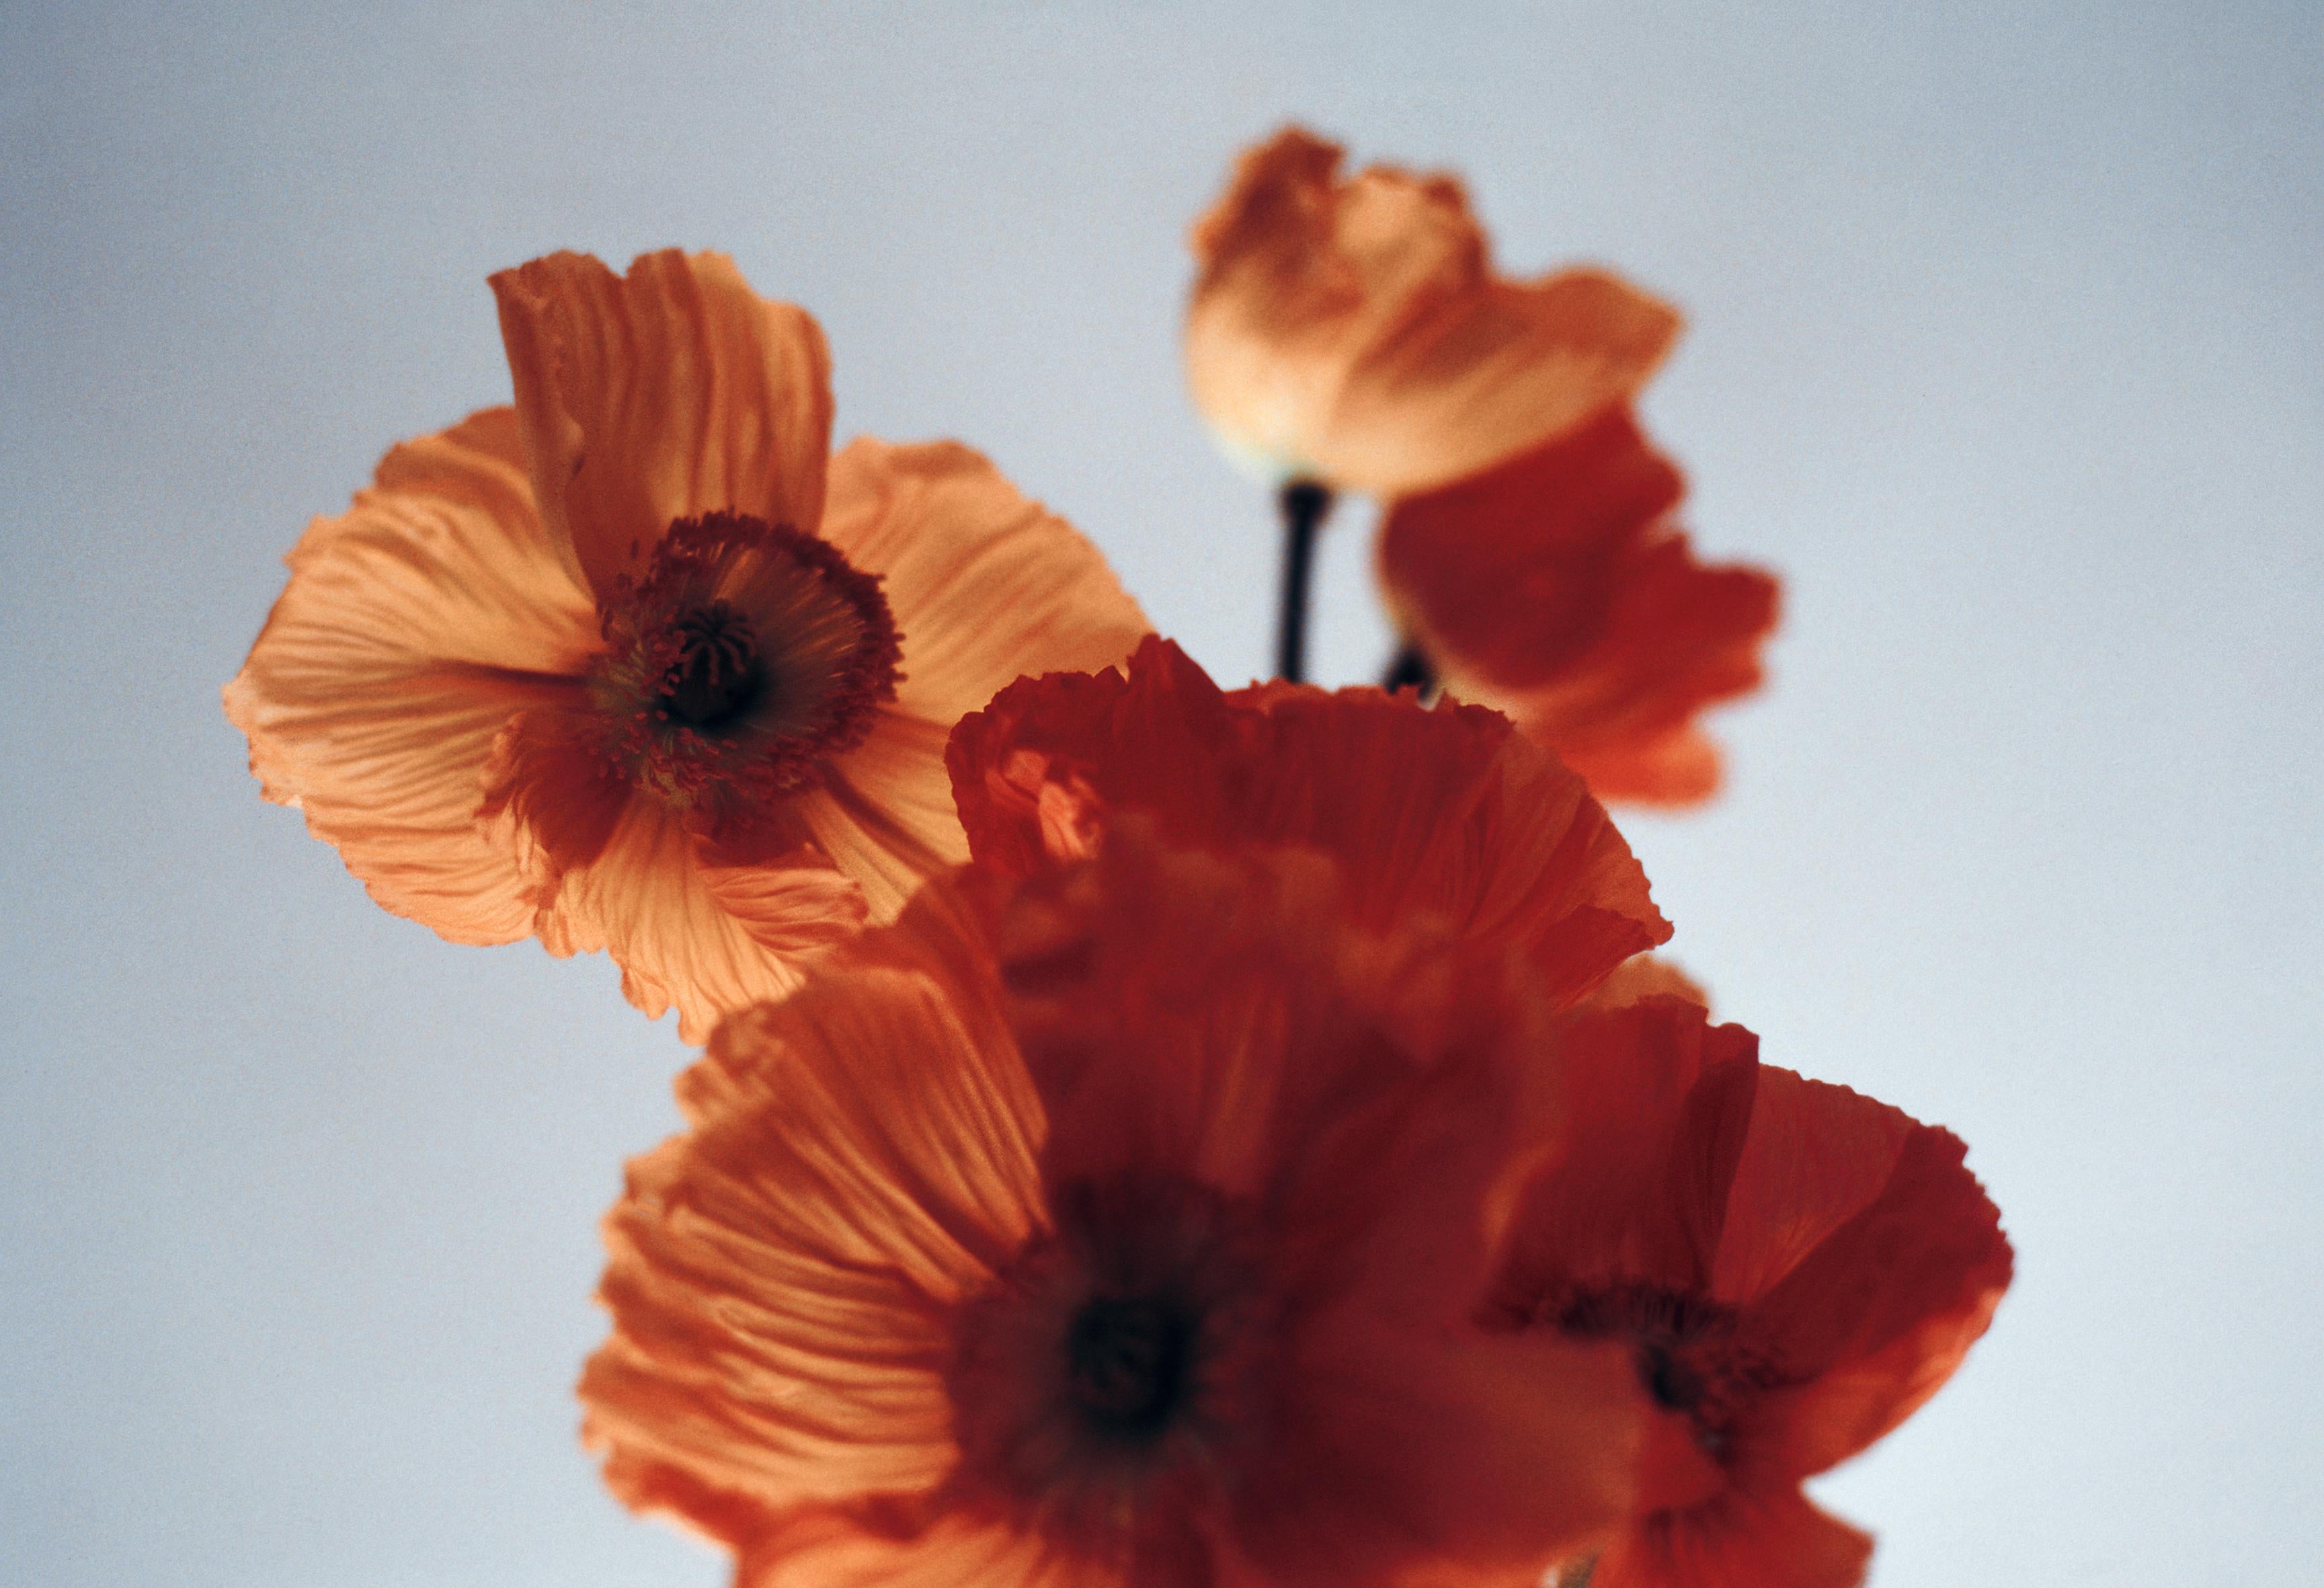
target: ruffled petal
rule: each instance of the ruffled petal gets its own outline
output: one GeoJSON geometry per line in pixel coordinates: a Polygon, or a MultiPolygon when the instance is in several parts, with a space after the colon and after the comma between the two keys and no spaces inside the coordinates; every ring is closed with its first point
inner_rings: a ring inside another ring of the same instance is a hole
{"type": "Polygon", "coordinates": [[[1659,365],[1680,328],[1673,309],[1605,272],[1575,269],[1523,283],[1493,275],[1484,238],[1457,180],[1374,165],[1349,180],[1339,176],[1343,150],[1293,126],[1242,155],[1227,195],[1197,223],[1191,240],[1199,268],[1185,328],[1188,376],[1198,407],[1231,446],[1282,473],[1394,497],[1472,474],[1634,394],[1659,365]]]}
{"type": "Polygon", "coordinates": [[[499,409],[392,450],[346,515],[316,521],[288,558],[291,578],[225,698],[228,716],[250,737],[252,767],[268,799],[303,808],[311,832],[333,845],[378,903],[461,943],[501,943],[524,937],[532,928],[525,880],[514,860],[476,826],[484,772],[498,734],[516,712],[574,700],[595,637],[594,607],[564,569],[532,510],[509,410],[499,409]]]}
{"type": "Polygon", "coordinates": [[[821,520],[832,410],[828,353],[819,327],[801,309],[757,298],[725,255],[664,251],[640,256],[622,277],[591,256],[562,252],[493,276],[525,451],[543,518],[577,576],[600,597],[613,593],[677,518],[724,510],[810,531],[821,520]]]}
{"type": "Polygon", "coordinates": [[[900,710],[946,728],[1019,676],[1062,670],[1093,670],[1122,661],[1151,627],[1093,545],[1065,522],[1020,494],[983,456],[954,442],[897,446],[866,438],[853,441],[831,461],[831,500],[822,534],[857,566],[879,574],[903,641],[900,710]]]}
{"type": "Polygon", "coordinates": [[[1379,541],[1379,575],[1397,619],[1453,695],[1508,712],[1529,734],[1557,751],[1600,798],[1679,805],[1709,797],[1719,782],[1719,752],[1695,725],[1702,709],[1755,689],[1762,678],[1757,651],[1776,623],[1777,582],[1759,569],[1701,563],[1667,518],[1683,489],[1677,471],[1650,447],[1627,411],[1618,411],[1473,479],[1395,503],[1379,541]]]}
{"type": "Polygon", "coordinates": [[[1318,847],[1340,862],[1354,920],[1371,930],[1430,918],[1469,937],[1523,951],[1559,1002],[1577,999],[1625,959],[1670,936],[1634,856],[1581,781],[1496,715],[1475,707],[1425,709],[1409,697],[1275,686],[1224,694],[1172,642],[1148,639],[1121,673],[1054,676],[1014,685],[958,726],[947,752],[955,801],[978,860],[1014,872],[1089,850],[1094,832],[1115,809],[1146,812],[1170,839],[1217,846],[1255,842],[1318,847]]]}
{"type": "Polygon", "coordinates": [[[1661,1513],[1625,1531],[1603,1554],[1587,1580],[1590,1588],[1856,1588],[1863,1580],[1874,1544],[1869,1537],[1820,1510],[1791,1486],[1764,1495],[1732,1490],[1711,1504],[1677,1514],[1661,1513]]]}
{"type": "Polygon", "coordinates": [[[1721,1267],[1732,1282],[1754,1284],[1747,1312],[1750,1332],[1795,1386],[1768,1397],[1757,1440],[1780,1471],[1803,1475],[1821,1471],[1870,1445],[1910,1415],[1948,1379],[1985,1329],[2012,1276],[2012,1253],[1994,1205],[1965,1166],[1962,1141],[1846,1089],[1771,1070],[1766,1071],[1749,1150],[1738,1176],[1721,1267]],[[1781,1186],[1788,1217],[1766,1216],[1781,1186]],[[1877,1174],[1877,1192],[1859,1203],[1863,1182],[1877,1174]]]}
{"type": "Polygon", "coordinates": [[[586,1442],[609,1456],[608,1477],[633,1504],[679,1507],[692,1523],[715,1534],[805,1503],[934,1488],[956,1462],[945,1384],[951,1310],[979,1289],[1041,1223],[1034,1161],[1040,1114],[1012,1052],[988,1050],[934,981],[908,971],[862,966],[722,1026],[712,1046],[724,1104],[691,1131],[632,1163],[627,1190],[604,1223],[611,1260],[601,1291],[615,1328],[582,1378],[586,1442]]]}

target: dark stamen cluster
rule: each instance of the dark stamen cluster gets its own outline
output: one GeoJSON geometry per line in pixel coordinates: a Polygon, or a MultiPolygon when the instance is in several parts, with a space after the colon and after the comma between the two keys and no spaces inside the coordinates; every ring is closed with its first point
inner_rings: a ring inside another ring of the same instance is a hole
{"type": "Polygon", "coordinates": [[[766,685],[757,640],[749,618],[724,601],[714,601],[681,614],[673,627],[679,651],[664,678],[657,705],[673,721],[696,729],[714,730],[743,716],[757,700],[766,685]]]}
{"type": "Polygon", "coordinates": [[[1166,1426],[1185,1399],[1194,1330],[1183,1310],[1152,1297],[1099,1296],[1086,1302],[1073,1320],[1066,1340],[1068,1396],[1093,1426],[1109,1434],[1131,1437],[1153,1436],[1166,1426]]]}

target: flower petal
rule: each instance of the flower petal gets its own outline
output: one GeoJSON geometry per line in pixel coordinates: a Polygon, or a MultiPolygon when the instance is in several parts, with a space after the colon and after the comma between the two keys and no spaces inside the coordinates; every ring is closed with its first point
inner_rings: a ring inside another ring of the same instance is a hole
{"type": "Polygon", "coordinates": [[[873,966],[809,984],[798,996],[722,1024],[712,1046],[723,1103],[693,1131],[632,1163],[627,1191],[604,1224],[611,1260],[602,1289],[615,1331],[583,1375],[586,1442],[612,1457],[607,1474],[632,1503],[674,1505],[713,1533],[800,1504],[936,1486],[955,1462],[945,1381],[948,1310],[984,1284],[1040,1223],[1034,1160],[1040,1115],[1012,1051],[991,1051],[934,980],[911,972],[873,966]]]}
{"type": "Polygon", "coordinates": [[[1093,545],[1062,520],[1021,495],[983,456],[954,442],[898,446],[865,438],[852,442],[831,461],[831,499],[822,534],[855,565],[879,574],[902,639],[904,674],[899,708],[946,727],[1019,676],[1102,668],[1124,660],[1150,626],[1093,545]]]}
{"type": "Polygon", "coordinates": [[[699,838],[678,813],[641,794],[626,801],[596,857],[563,873],[552,899],[544,901],[540,928],[543,944],[560,955],[604,947],[622,968],[623,993],[651,1019],[677,1004],[681,1040],[703,1042],[722,1015],[789,992],[798,983],[801,956],[843,937],[863,919],[860,894],[799,836],[769,836],[750,853],[756,875],[740,874],[733,848],[699,838]]]}
{"type": "Polygon", "coordinates": [[[1683,485],[1626,411],[1620,411],[1473,479],[1397,503],[1380,531],[1380,581],[1398,620],[1455,696],[1500,708],[1583,775],[1598,798],[1684,806],[1718,789],[1718,751],[1693,724],[1705,706],[1748,693],[1759,684],[1759,647],[1775,624],[1775,581],[1757,568],[1701,563],[1668,521],[1683,485]]]}
{"type": "Polygon", "coordinates": [[[1457,180],[1379,166],[1341,179],[1342,149],[1293,126],[1242,155],[1228,193],[1197,223],[1191,239],[1199,267],[1185,330],[1188,376],[1199,408],[1230,444],[1290,474],[1390,496],[1437,485],[1485,467],[1634,394],[1657,366],[1679,330],[1674,310],[1608,272],[1578,269],[1521,283],[1493,275],[1484,238],[1457,180]]]}
{"type": "Polygon", "coordinates": [[[1400,624],[1425,654],[1452,694],[1508,712],[1528,734],[1559,752],[1600,798],[1674,804],[1703,799],[1718,786],[1719,753],[1693,724],[1705,706],[1752,691],[1762,678],[1757,651],[1776,621],[1777,585],[1770,576],[1748,567],[1702,564],[1666,519],[1683,490],[1678,472],[1649,445],[1627,411],[1618,411],[1472,479],[1397,503],[1385,522],[1379,547],[1379,577],[1400,624]]]}
{"type": "Polygon", "coordinates": [[[1858,1588],[1872,1552],[1872,1538],[1812,1505],[1793,1487],[1765,1494],[1730,1490],[1715,1502],[1674,1516],[1656,1517],[1625,1532],[1605,1551],[1586,1580],[1594,1588],[1858,1588]]]}
{"type": "Polygon", "coordinates": [[[1639,1399],[1628,1355],[1617,1348],[1568,1343],[1553,1336],[1441,1334],[1347,1317],[1306,1341],[1292,1382],[1303,1390],[1285,1410],[1277,1458],[1238,1500],[1250,1550],[1285,1585],[1410,1581],[1415,1570],[1457,1562],[1460,1571],[1418,1581],[1537,1584],[1548,1565],[1606,1532],[1626,1514],[1637,1454],[1639,1399]]]}
{"type": "Polygon", "coordinates": [[[1148,640],[1122,674],[1059,675],[1014,685],[961,724],[947,752],[956,803],[979,860],[1014,872],[1087,850],[1094,829],[1115,809],[1148,812],[1172,840],[1217,845],[1255,842],[1318,847],[1340,862],[1354,920],[1372,930],[1429,916],[1466,935],[1523,951],[1559,1002],[1578,998],[1625,959],[1670,936],[1629,849],[1577,779],[1493,713],[1471,707],[1425,709],[1409,697],[1271,686],[1224,694],[1170,642],[1148,640]]]}
{"type": "Polygon", "coordinates": [[[1745,1143],[1757,1075],[1757,1038],[1739,1026],[1711,1026],[1701,1007],[1674,996],[1650,996],[1618,1009],[1594,1007],[1564,1021],[1556,1051],[1564,1113],[1563,1152],[1526,1190],[1510,1238],[1502,1294],[1507,1323],[1526,1325],[1537,1302],[1612,1281],[1646,1281],[1684,1293],[1707,1288],[1728,1215],[1729,1187],[1745,1143]]]}
{"type": "Polygon", "coordinates": [[[1122,1574],[1050,1550],[1038,1533],[1018,1531],[949,1510],[921,1530],[883,1529],[844,1512],[822,1509],[785,1519],[742,1551],[734,1588],[1125,1588],[1122,1574]]]}
{"type": "Polygon", "coordinates": [[[1907,1417],[1943,1384],[1982,1334],[2012,1276],[2012,1254],[1993,1205],[1966,1168],[1961,1140],[1848,1090],[1772,1069],[1765,1072],[1750,1149],[1737,1176],[1722,1273],[1738,1278],[1750,1270],[1749,1326],[1798,1387],[1772,1396],[1765,1416],[1782,1471],[1811,1474],[1863,1449],[1907,1417]],[[1786,1218],[1766,1216],[1778,1186],[1786,1194],[1786,1218]],[[1858,1190],[1878,1165],[1877,1193],[1858,1203],[1858,1190]],[[1802,1159],[1822,1166],[1821,1172],[1803,1172],[1802,1159]]]}
{"type": "Polygon", "coordinates": [[[476,825],[482,777],[497,735],[514,713],[575,698],[595,636],[594,607],[565,572],[531,508],[508,409],[482,411],[449,430],[394,448],[346,515],[316,521],[288,558],[291,578],[225,698],[228,716],[250,737],[252,765],[267,798],[304,809],[311,833],[333,844],[378,903],[461,943],[506,943],[532,929],[525,880],[513,858],[490,843],[476,825]]]}
{"type": "Polygon", "coordinates": [[[591,256],[561,252],[492,277],[516,392],[516,409],[541,514],[577,576],[600,597],[610,594],[677,519],[723,509],[810,531],[820,522],[832,409],[828,354],[820,328],[801,309],[757,298],[725,255],[664,251],[640,256],[622,277],[591,256]]]}
{"type": "Polygon", "coordinates": [[[862,743],[827,763],[822,785],[797,797],[792,814],[834,863],[862,888],[872,922],[892,920],[925,880],[967,858],[967,846],[952,804],[944,759],[946,728],[900,710],[882,707],[862,743]]]}

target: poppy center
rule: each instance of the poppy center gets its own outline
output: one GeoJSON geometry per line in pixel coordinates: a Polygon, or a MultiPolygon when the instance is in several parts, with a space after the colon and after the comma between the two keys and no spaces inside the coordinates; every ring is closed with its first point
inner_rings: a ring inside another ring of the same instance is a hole
{"type": "Polygon", "coordinates": [[[1165,1426],[1184,1399],[1194,1330],[1182,1310],[1155,1298],[1102,1296],[1087,1300],[1072,1321],[1066,1337],[1068,1395],[1074,1404],[1096,1429],[1122,1436],[1150,1436],[1165,1426]]]}
{"type": "Polygon", "coordinates": [[[744,715],[757,700],[767,684],[756,635],[749,618],[724,600],[715,600],[682,614],[672,627],[678,649],[677,657],[665,675],[657,703],[673,720],[696,729],[717,729],[744,715]]]}
{"type": "Polygon", "coordinates": [[[755,819],[776,801],[818,780],[829,761],[860,744],[873,728],[878,707],[897,697],[901,639],[876,575],[853,568],[838,548],[815,535],[724,512],[675,522],[636,571],[615,584],[599,604],[604,646],[593,669],[592,695],[604,727],[605,760],[627,780],[711,823],[755,819]]]}

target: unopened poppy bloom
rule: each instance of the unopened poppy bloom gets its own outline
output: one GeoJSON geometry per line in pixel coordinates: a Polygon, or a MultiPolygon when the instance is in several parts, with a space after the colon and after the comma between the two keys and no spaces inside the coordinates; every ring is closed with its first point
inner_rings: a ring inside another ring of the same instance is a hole
{"type": "Polygon", "coordinates": [[[918,878],[965,857],[941,760],[949,726],[1021,671],[1101,665],[1127,654],[1146,624],[1093,548],[962,446],[857,443],[828,457],[832,401],[823,335],[803,310],[757,298],[724,256],[643,255],[621,277],[588,256],[560,254],[493,277],[517,401],[392,450],[345,515],[317,520],[290,556],[290,581],[225,699],[268,798],[298,807],[382,905],[461,943],[496,944],[535,935],[555,954],[610,948],[631,1001],[652,1015],[677,1002],[688,1040],[705,1038],[716,1014],[791,986],[798,957],[895,912],[918,878]]]}
{"type": "Polygon", "coordinates": [[[1626,1345],[1655,1406],[1634,1514],[1596,1562],[1590,1588],[1720,1588],[1739,1583],[1845,1588],[1860,1582],[1871,1540],[1808,1501],[1800,1482],[1864,1449],[1907,1417],[1946,1380],[1983,1331],[2011,1278],[2012,1256],[1995,1208],[1966,1168],[1961,1140],[1852,1091],[1757,1063],[1757,1039],[1678,998],[1647,997],[1629,1008],[1572,1018],[1561,1043],[1568,1150],[1524,1196],[1501,1281],[1484,1319],[1491,1327],[1626,1345]]]}
{"type": "Polygon", "coordinates": [[[604,1454],[607,1482],[633,1508],[672,1514],[737,1550],[745,1585],[831,1585],[1524,1584],[1601,1537],[1626,1509],[1641,1397],[1621,1351],[1548,1333],[1490,1335],[1474,1327],[1540,1085],[1538,1005],[1499,956],[1434,937],[1366,937],[1343,928],[1330,863],[1315,854],[1172,852],[1133,824],[1109,832],[1102,856],[1015,883],[973,870],[819,963],[791,998],[728,1019],[679,1087],[692,1129],[631,1165],[626,1193],[605,1222],[613,1335],[585,1371],[586,1439],[604,1454]]]}
{"type": "Polygon", "coordinates": [[[1669,306],[1607,272],[1573,268],[1526,282],[1495,274],[1484,235],[1456,179],[1376,165],[1343,177],[1342,148],[1294,125],[1241,154],[1227,192],[1193,228],[1197,275],[1185,320],[1185,363],[1196,405],[1228,448],[1277,476],[1390,497],[1442,485],[1483,469],[1635,394],[1678,335],[1680,318],[1669,306]]]}
{"type": "Polygon", "coordinates": [[[1451,694],[1507,711],[1527,734],[1556,750],[1600,799],[1682,805],[1708,798],[1720,780],[1720,752],[1698,723],[1706,706],[1750,692],[1762,679],[1759,649],[1777,621],[1778,584],[1768,573],[1742,565],[1702,563],[1672,516],[1684,491],[1681,473],[1648,443],[1628,408],[1614,409],[1578,430],[1454,485],[1399,499],[1387,515],[1379,546],[1379,574],[1392,615],[1430,672],[1451,694]]]}
{"type": "Polygon", "coordinates": [[[1148,637],[1123,669],[1023,679],[960,723],[948,751],[956,803],[978,862],[1022,875],[1047,861],[1089,854],[1116,811],[1143,812],[1179,843],[1296,845],[1323,850],[1341,864],[1352,918],[1372,930],[1425,916],[1481,942],[1520,950],[1555,999],[1577,999],[1621,963],[1672,935],[1628,845],[1577,777],[1494,712],[1469,706],[1425,709],[1412,696],[1267,684],[1224,693],[1174,642],[1148,637]]]}

